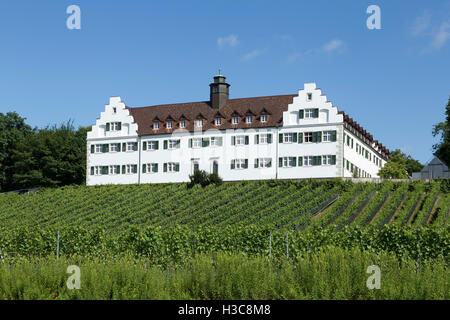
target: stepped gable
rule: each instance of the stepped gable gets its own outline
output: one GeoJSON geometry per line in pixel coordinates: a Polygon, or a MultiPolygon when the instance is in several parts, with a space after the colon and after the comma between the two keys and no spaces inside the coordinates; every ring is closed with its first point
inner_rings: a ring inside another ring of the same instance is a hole
{"type": "Polygon", "coordinates": [[[172,133],[175,129],[180,129],[179,124],[181,120],[186,120],[186,131],[194,132],[194,121],[201,118],[205,119],[202,129],[204,131],[210,129],[239,129],[258,128],[277,127],[282,126],[283,111],[288,110],[288,105],[292,103],[293,99],[296,95],[278,95],[273,96],[233,99],[228,99],[225,105],[218,110],[212,107],[209,101],[160,105],[144,107],[126,107],[130,112],[138,126],[138,133],[140,136],[147,135],[156,135],[172,133]],[[164,120],[173,118],[173,129],[166,128],[164,120]],[[248,125],[245,121],[245,116],[249,114],[254,114],[252,123],[248,125]],[[239,123],[236,125],[232,124],[232,115],[239,114],[239,123]],[[261,114],[268,114],[268,122],[262,123],[259,119],[261,114]],[[153,124],[155,120],[161,121],[159,130],[153,129],[153,124]],[[218,126],[215,125],[215,120],[218,116],[222,118],[222,125],[218,126]]]}

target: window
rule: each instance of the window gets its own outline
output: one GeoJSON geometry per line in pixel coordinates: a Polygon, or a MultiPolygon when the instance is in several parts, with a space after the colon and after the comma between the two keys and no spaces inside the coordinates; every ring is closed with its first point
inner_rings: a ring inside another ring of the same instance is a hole
{"type": "Polygon", "coordinates": [[[166,164],[167,170],[165,171],[170,172],[178,172],[179,170],[179,163],[171,162],[170,162],[166,164]]]}
{"type": "Polygon", "coordinates": [[[198,160],[194,160],[192,163],[192,173],[196,173],[195,172],[200,170],[199,166],[199,162],[198,160]]]}
{"type": "Polygon", "coordinates": [[[167,127],[168,129],[172,129],[173,125],[173,122],[172,121],[168,121],[167,123],[167,127]]]}
{"type": "Polygon", "coordinates": [[[158,122],[154,122],[153,127],[153,129],[158,130],[159,130],[160,126],[160,123],[158,122]]]}
{"type": "Polygon", "coordinates": [[[156,163],[150,163],[146,164],[143,164],[142,172],[145,173],[157,173],[158,171],[158,164],[156,163]]]}
{"type": "Polygon", "coordinates": [[[168,140],[168,149],[174,149],[178,148],[179,144],[179,140],[168,140]]]}
{"type": "Polygon", "coordinates": [[[283,167],[292,167],[296,166],[295,161],[295,157],[283,157],[283,167]]]}
{"type": "Polygon", "coordinates": [[[314,116],[314,109],[305,109],[305,119],[313,118],[314,116]]]}
{"type": "Polygon", "coordinates": [[[254,167],[257,168],[267,168],[271,167],[272,163],[272,159],[270,158],[257,158],[256,160],[255,158],[255,163],[254,167]]]}
{"type": "Polygon", "coordinates": [[[148,141],[147,146],[147,150],[157,150],[159,146],[159,142],[157,141],[148,141]]]}
{"type": "Polygon", "coordinates": [[[322,164],[325,165],[335,165],[336,163],[336,156],[334,155],[323,155],[322,158],[322,164]]]}
{"type": "Polygon", "coordinates": [[[125,150],[130,151],[137,151],[137,143],[135,142],[128,142],[127,145],[127,149],[125,150]]]}
{"type": "Polygon", "coordinates": [[[250,115],[249,114],[246,118],[246,123],[248,124],[252,123],[253,117],[250,115]]]}
{"type": "Polygon", "coordinates": [[[180,128],[186,128],[186,121],[185,120],[181,120],[180,123],[180,128]]]}
{"type": "Polygon", "coordinates": [[[307,101],[311,101],[312,99],[312,93],[307,93],[307,101]]]}
{"type": "Polygon", "coordinates": [[[120,131],[121,129],[121,122],[111,122],[110,126],[110,130],[113,131],[120,131]]]}
{"type": "Polygon", "coordinates": [[[259,137],[259,143],[261,144],[265,144],[269,143],[269,134],[260,134],[259,137]]]}
{"type": "Polygon", "coordinates": [[[322,141],[324,142],[328,142],[335,141],[335,139],[333,139],[333,137],[334,131],[324,131],[323,134],[322,141]]]}
{"type": "Polygon", "coordinates": [[[305,132],[304,135],[304,141],[305,143],[312,142],[313,142],[313,133],[311,132],[305,132]]]}
{"type": "Polygon", "coordinates": [[[201,118],[200,120],[196,120],[195,122],[195,126],[198,127],[203,127],[203,121],[201,118]]]}
{"type": "Polygon", "coordinates": [[[237,117],[233,117],[232,120],[233,125],[234,124],[238,124],[239,120],[239,118],[237,117]]]}
{"type": "Polygon", "coordinates": [[[304,156],[303,159],[303,166],[312,166],[313,164],[313,156],[304,156]]]}
{"type": "Polygon", "coordinates": [[[117,112],[117,111],[116,107],[113,107],[113,113],[116,114],[117,112]]]}
{"type": "Polygon", "coordinates": [[[284,138],[283,142],[286,143],[291,143],[293,142],[293,138],[294,134],[292,133],[286,133],[284,134],[284,138]]]}
{"type": "Polygon", "coordinates": [[[119,152],[120,150],[120,143],[112,143],[110,146],[110,152],[119,152]]]}
{"type": "Polygon", "coordinates": [[[113,165],[109,166],[109,174],[113,175],[116,174],[120,174],[120,166],[118,165],[113,165]]]}
{"type": "Polygon", "coordinates": [[[222,137],[211,137],[210,140],[210,145],[213,146],[222,146],[222,137]]]}
{"type": "Polygon", "coordinates": [[[201,148],[202,146],[202,138],[193,138],[192,141],[192,147],[195,148],[201,148]]]}
{"type": "Polygon", "coordinates": [[[101,153],[103,150],[103,148],[101,144],[97,144],[96,146],[95,144],[95,153],[101,153]]]}
{"type": "Polygon", "coordinates": [[[125,173],[128,174],[136,174],[137,172],[137,165],[129,164],[128,163],[125,167],[125,173]]]}
{"type": "Polygon", "coordinates": [[[218,117],[220,118],[216,118],[215,124],[217,125],[215,126],[219,126],[222,125],[222,118],[218,117]]]}
{"type": "Polygon", "coordinates": [[[261,115],[261,122],[266,123],[268,120],[268,115],[264,114],[265,115],[261,115]]]}
{"type": "Polygon", "coordinates": [[[245,136],[241,135],[240,136],[236,136],[236,145],[244,145],[245,143],[245,136]]]}
{"type": "Polygon", "coordinates": [[[236,160],[232,160],[231,169],[246,169],[248,166],[248,160],[246,159],[234,159],[236,160]]]}

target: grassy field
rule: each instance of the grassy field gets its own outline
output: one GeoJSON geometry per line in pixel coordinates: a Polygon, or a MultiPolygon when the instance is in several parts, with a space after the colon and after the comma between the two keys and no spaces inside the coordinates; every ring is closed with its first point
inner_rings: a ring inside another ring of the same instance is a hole
{"type": "Polygon", "coordinates": [[[19,258],[10,264],[0,264],[0,299],[450,299],[450,272],[446,263],[440,259],[421,263],[418,269],[415,260],[404,257],[400,261],[396,255],[383,252],[373,253],[355,248],[350,250],[332,247],[325,250],[297,256],[289,260],[239,254],[218,253],[217,255],[200,255],[185,261],[182,265],[162,267],[152,264],[149,260],[126,256],[118,258],[90,258],[78,256],[67,258],[19,258]],[[70,275],[66,273],[68,265],[77,265],[80,269],[80,289],[69,290],[66,283],[70,275]],[[373,273],[367,273],[367,268],[372,265],[377,265],[380,269],[380,288],[369,290],[367,286],[367,280],[373,273]]]}

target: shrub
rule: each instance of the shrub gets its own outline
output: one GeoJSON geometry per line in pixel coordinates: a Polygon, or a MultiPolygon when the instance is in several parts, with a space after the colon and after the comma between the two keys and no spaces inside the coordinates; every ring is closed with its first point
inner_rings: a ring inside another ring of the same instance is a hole
{"type": "Polygon", "coordinates": [[[203,170],[198,170],[194,172],[194,174],[189,176],[190,181],[187,186],[188,188],[192,188],[195,184],[199,184],[203,187],[208,186],[206,185],[213,184],[220,185],[223,181],[218,174],[214,173],[209,174],[203,170]]]}

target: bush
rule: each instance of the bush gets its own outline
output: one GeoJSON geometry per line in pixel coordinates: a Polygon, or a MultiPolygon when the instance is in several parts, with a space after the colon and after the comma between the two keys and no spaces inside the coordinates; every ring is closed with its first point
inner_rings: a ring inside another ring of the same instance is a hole
{"type": "Polygon", "coordinates": [[[223,181],[218,174],[214,173],[209,174],[203,170],[198,170],[194,172],[194,174],[189,176],[190,181],[187,186],[188,188],[192,188],[195,184],[199,184],[203,187],[208,186],[206,185],[213,184],[220,185],[223,181]]]}

